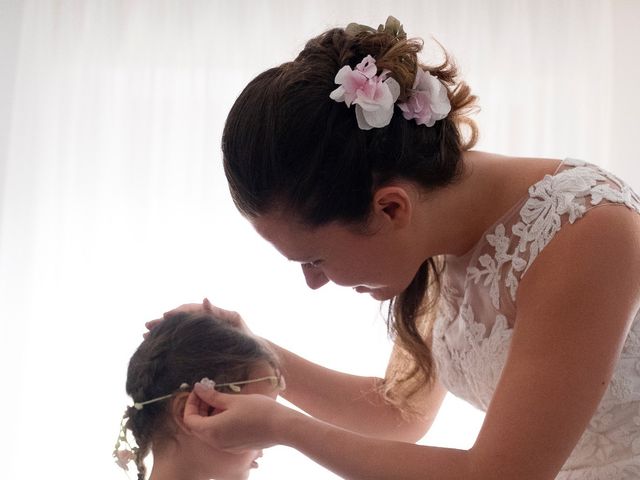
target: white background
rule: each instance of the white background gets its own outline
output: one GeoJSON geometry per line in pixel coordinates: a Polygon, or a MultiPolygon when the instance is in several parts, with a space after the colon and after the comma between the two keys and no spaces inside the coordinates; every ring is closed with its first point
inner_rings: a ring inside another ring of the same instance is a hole
{"type": "MultiPolygon", "coordinates": [[[[219,143],[225,115],[243,86],[263,69],[293,58],[309,37],[352,21],[377,26],[391,13],[402,20],[409,35],[428,39],[424,61],[437,60],[430,35],[448,48],[481,101],[479,149],[509,154],[581,158],[613,170],[639,188],[640,170],[636,149],[640,75],[638,60],[640,2],[632,0],[352,1],[337,0],[219,1],[159,1],[143,0],[97,1],[0,0],[0,371],[2,426],[0,450],[0,476],[4,479],[59,478],[125,479],[112,461],[111,453],[127,398],[123,391],[128,358],[141,340],[144,322],[179,304],[209,298],[220,306],[239,310],[255,332],[324,365],[357,374],[382,376],[389,351],[380,306],[370,299],[330,285],[314,293],[306,288],[298,266],[287,262],[254,233],[232,206],[222,172],[219,143]]],[[[473,443],[483,415],[449,396],[436,424],[422,442],[465,449],[473,443]]],[[[268,450],[253,478],[329,479],[334,477],[290,449],[278,447],[268,450]]]]}

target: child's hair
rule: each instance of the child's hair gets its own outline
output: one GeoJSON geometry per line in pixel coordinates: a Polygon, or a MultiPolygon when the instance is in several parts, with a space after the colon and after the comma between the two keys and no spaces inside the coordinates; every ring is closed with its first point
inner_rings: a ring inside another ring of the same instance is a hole
{"type": "MultiPolygon", "coordinates": [[[[250,82],[233,105],[224,128],[222,143],[225,171],[234,202],[243,215],[252,218],[282,209],[304,225],[314,227],[336,221],[355,226],[366,226],[374,193],[378,188],[400,179],[412,181],[427,190],[445,186],[455,181],[460,173],[462,152],[471,148],[477,140],[477,127],[467,115],[475,109],[476,98],[465,83],[458,80],[456,67],[445,51],[443,63],[434,66],[422,65],[417,58],[423,46],[421,39],[408,39],[402,29],[350,27],[331,29],[309,41],[295,60],[263,72],[250,82]],[[451,107],[449,114],[430,128],[405,119],[396,102],[390,123],[386,127],[363,130],[358,127],[354,109],[331,99],[329,94],[336,88],[335,75],[345,64],[353,68],[369,54],[374,58],[379,72],[387,69],[400,86],[399,103],[410,96],[418,67],[422,68],[445,86],[451,107]]],[[[432,286],[437,290],[439,269],[435,259],[428,259],[420,268],[410,286],[391,302],[388,324],[390,333],[414,361],[406,376],[415,386],[433,378],[433,362],[428,341],[429,330],[417,325],[426,312],[432,286]]]]}
{"type": "MultiPolygon", "coordinates": [[[[274,353],[263,341],[244,332],[206,312],[198,313],[178,313],[155,326],[130,359],[127,375],[126,390],[134,402],[141,402],[179,392],[184,383],[191,387],[206,376],[218,384],[246,380],[252,368],[260,362],[267,362],[279,376],[278,361],[274,353]]],[[[131,405],[125,412],[125,427],[131,431],[138,447],[133,450],[135,463],[138,469],[138,480],[144,480],[146,473],[144,460],[153,445],[157,446],[167,439],[172,439],[175,431],[170,420],[170,401],[159,401],[146,404],[140,410],[131,405]]]]}

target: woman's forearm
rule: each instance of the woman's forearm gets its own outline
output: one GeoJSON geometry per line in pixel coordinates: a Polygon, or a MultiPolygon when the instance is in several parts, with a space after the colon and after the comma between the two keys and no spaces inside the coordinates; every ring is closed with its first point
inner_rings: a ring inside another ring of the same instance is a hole
{"type": "Polygon", "coordinates": [[[274,344],[270,344],[281,357],[287,388],[283,393],[284,398],[314,417],[337,426],[368,436],[412,442],[422,438],[430,426],[441,403],[444,392],[440,392],[431,399],[425,399],[424,417],[407,419],[403,417],[399,409],[384,401],[379,388],[381,382],[380,378],[359,376],[342,373],[318,365],[274,344]]]}
{"type": "Polygon", "coordinates": [[[286,421],[281,421],[278,428],[279,442],[294,448],[342,478],[350,480],[427,480],[431,479],[444,480],[477,479],[480,472],[473,472],[470,451],[416,445],[409,443],[371,438],[338,428],[297,412],[289,411],[286,421]]]}

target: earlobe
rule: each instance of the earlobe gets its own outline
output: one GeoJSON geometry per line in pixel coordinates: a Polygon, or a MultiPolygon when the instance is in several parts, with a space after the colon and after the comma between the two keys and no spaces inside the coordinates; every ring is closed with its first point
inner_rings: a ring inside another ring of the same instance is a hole
{"type": "Polygon", "coordinates": [[[412,199],[406,188],[399,186],[385,186],[377,190],[374,195],[373,202],[374,215],[381,214],[387,220],[397,227],[402,227],[407,225],[410,221],[412,210],[412,199]]]}

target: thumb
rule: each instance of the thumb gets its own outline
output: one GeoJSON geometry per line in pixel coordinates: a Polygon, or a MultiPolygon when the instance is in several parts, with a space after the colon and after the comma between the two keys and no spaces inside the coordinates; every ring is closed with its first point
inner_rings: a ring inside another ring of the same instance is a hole
{"type": "Polygon", "coordinates": [[[227,395],[216,391],[216,390],[199,382],[196,382],[193,390],[189,395],[186,402],[183,416],[185,423],[197,423],[203,419],[220,412],[226,410],[227,406],[225,399],[227,395]]]}
{"type": "Polygon", "coordinates": [[[227,399],[230,395],[215,390],[215,385],[212,381],[210,385],[200,382],[196,382],[193,391],[198,398],[203,402],[217,410],[226,410],[228,403],[227,399]]]}
{"type": "Polygon", "coordinates": [[[193,390],[190,392],[184,407],[183,420],[184,425],[192,432],[206,442],[216,442],[215,437],[218,425],[220,421],[217,414],[223,412],[226,408],[227,403],[224,398],[231,395],[218,392],[198,382],[194,386],[193,390]]]}
{"type": "Polygon", "coordinates": [[[205,310],[211,312],[213,311],[212,305],[209,299],[205,297],[202,303],[205,310]]]}

